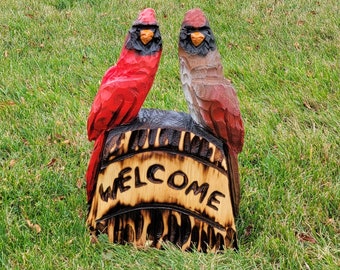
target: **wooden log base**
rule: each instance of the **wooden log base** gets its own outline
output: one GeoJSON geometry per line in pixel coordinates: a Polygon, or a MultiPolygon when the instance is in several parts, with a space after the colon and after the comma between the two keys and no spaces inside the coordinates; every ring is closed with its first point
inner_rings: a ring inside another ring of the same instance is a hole
{"type": "Polygon", "coordinates": [[[98,175],[93,199],[89,203],[89,210],[87,222],[93,234],[106,233],[111,242],[118,243],[131,243],[138,247],[152,246],[160,249],[163,242],[168,241],[175,244],[183,250],[218,251],[227,248],[237,248],[235,220],[235,207],[233,195],[240,186],[232,181],[230,171],[231,162],[225,145],[217,138],[194,123],[188,114],[169,111],[151,110],[142,109],[136,120],[129,125],[121,126],[109,132],[102,155],[101,169],[98,175]]]}

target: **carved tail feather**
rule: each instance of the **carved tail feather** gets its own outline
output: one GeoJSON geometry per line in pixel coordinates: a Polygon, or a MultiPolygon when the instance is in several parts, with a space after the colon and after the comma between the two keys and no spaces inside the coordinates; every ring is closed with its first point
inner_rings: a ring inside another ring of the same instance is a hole
{"type": "Polygon", "coordinates": [[[87,187],[86,185],[87,193],[87,197],[88,203],[90,203],[93,196],[94,191],[96,183],[96,180],[100,169],[103,150],[107,135],[107,132],[102,132],[99,136],[95,142],[93,152],[92,152],[88,167],[86,174],[86,179],[87,187]]]}

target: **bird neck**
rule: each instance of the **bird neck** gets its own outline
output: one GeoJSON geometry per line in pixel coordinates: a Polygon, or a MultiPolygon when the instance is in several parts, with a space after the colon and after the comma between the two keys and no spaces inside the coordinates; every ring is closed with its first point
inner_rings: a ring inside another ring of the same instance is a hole
{"type": "Polygon", "coordinates": [[[140,75],[144,74],[148,76],[149,76],[151,72],[155,71],[158,67],[160,52],[157,52],[153,54],[149,55],[141,55],[136,52],[133,50],[129,50],[124,48],[119,59],[118,60],[116,65],[118,69],[124,72],[128,71],[130,75],[131,74],[140,74],[140,75]]]}

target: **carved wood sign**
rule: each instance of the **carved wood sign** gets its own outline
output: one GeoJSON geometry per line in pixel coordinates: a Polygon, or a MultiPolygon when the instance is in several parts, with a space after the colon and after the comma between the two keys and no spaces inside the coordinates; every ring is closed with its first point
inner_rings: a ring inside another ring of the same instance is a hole
{"type": "Polygon", "coordinates": [[[239,188],[233,186],[229,173],[230,161],[221,141],[194,123],[189,115],[170,111],[150,110],[142,109],[137,119],[128,125],[118,127],[109,133],[104,148],[101,167],[87,221],[92,231],[96,233],[100,232],[108,234],[110,241],[120,243],[131,242],[138,246],[152,245],[159,248],[163,240],[171,241],[185,250],[193,247],[204,252],[208,249],[217,250],[227,247],[236,247],[236,232],[232,201],[232,189],[239,188]]]}

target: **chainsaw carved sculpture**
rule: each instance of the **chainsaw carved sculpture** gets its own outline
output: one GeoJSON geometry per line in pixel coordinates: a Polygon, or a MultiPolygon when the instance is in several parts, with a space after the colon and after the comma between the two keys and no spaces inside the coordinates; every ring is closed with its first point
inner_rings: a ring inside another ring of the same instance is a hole
{"type": "Polygon", "coordinates": [[[138,247],[150,246],[161,248],[163,241],[173,242],[183,250],[216,251],[226,248],[237,248],[235,219],[238,213],[240,194],[237,154],[242,150],[244,132],[236,95],[229,81],[224,79],[220,57],[217,51],[213,34],[205,17],[201,10],[197,9],[187,12],[182,25],[179,43],[179,54],[182,84],[191,114],[153,109],[140,109],[155,77],[161,53],[161,38],[153,9],[144,9],[130,30],[121,55],[116,65],[108,70],[105,74],[91,110],[88,121],[88,138],[96,141],[87,172],[87,192],[89,208],[87,223],[93,235],[106,232],[110,241],[116,243],[132,243],[138,247]]]}

